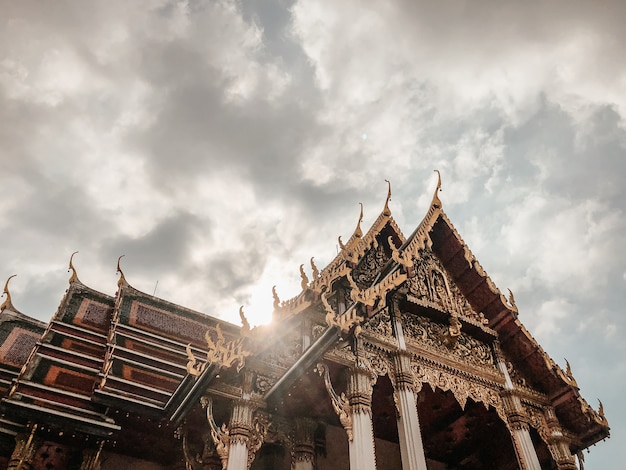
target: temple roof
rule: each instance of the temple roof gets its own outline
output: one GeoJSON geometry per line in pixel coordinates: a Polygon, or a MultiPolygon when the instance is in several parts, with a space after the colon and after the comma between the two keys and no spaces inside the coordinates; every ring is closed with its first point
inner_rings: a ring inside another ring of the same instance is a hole
{"type": "MultiPolygon", "coordinates": [[[[110,410],[124,410],[179,422],[220,369],[211,363],[211,345],[231,348],[238,355],[243,335],[250,331],[242,311],[243,328],[139,291],[128,283],[118,260],[119,282],[114,297],[94,290],[81,283],[70,258],[70,287],[48,326],[22,314],[13,307],[7,281],[0,319],[0,387],[5,418],[19,422],[33,416],[46,422],[50,428],[71,425],[86,436],[108,437],[121,431],[110,410]]],[[[312,277],[310,281],[301,265],[301,293],[282,303],[274,291],[274,325],[258,328],[251,339],[257,349],[249,361],[257,370],[266,370],[280,377],[264,398],[268,399],[285,378],[295,379],[311,361],[337,343],[337,334],[357,333],[386,309],[389,294],[402,292],[406,303],[438,311],[444,319],[450,312],[409,294],[419,260],[432,255],[465,305],[456,307],[462,327],[482,338],[498,341],[505,359],[518,374],[517,389],[553,407],[560,421],[576,436],[582,449],[609,435],[609,428],[601,407],[597,412],[582,398],[569,366],[564,370],[553,361],[522,324],[512,293],[506,298],[482,268],[445,213],[438,193],[442,185],[439,178],[428,212],[409,237],[405,237],[390,213],[390,188],[382,211],[364,234],[362,227],[362,209],[354,232],[345,244],[339,237],[340,253],[320,271],[311,259],[312,277]],[[319,346],[281,356],[271,349],[298,332],[297,320],[312,308],[326,313],[327,330],[316,340],[319,346]],[[336,286],[341,286],[349,305],[339,310],[336,286]]],[[[241,369],[245,353],[238,364],[241,369]]]]}

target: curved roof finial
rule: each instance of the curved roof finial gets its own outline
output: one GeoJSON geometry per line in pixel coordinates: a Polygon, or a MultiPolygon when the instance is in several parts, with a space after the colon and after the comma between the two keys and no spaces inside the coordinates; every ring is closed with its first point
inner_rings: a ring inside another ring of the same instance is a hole
{"type": "Polygon", "coordinates": [[[319,270],[314,262],[314,257],[310,257],[310,262],[312,270],[313,280],[317,279],[320,275],[319,270]]]}
{"type": "Polygon", "coordinates": [[[309,284],[309,280],[304,270],[304,264],[301,264],[299,270],[300,270],[301,280],[301,287],[303,291],[307,290],[309,284]]]}
{"type": "Polygon", "coordinates": [[[276,285],[275,285],[272,287],[273,303],[274,310],[278,310],[280,305],[280,299],[277,293],[276,289],[276,285]]]}
{"type": "Polygon", "coordinates": [[[439,170],[435,169],[434,172],[436,172],[438,176],[438,179],[436,188],[433,196],[432,203],[431,205],[435,205],[437,207],[441,208],[442,206],[441,200],[440,200],[438,196],[438,192],[441,191],[441,176],[439,170]]]}
{"type": "Polygon", "coordinates": [[[77,251],[76,251],[71,254],[69,262],[68,271],[68,273],[71,269],[72,274],[69,280],[70,285],[71,284],[75,282],[80,282],[78,276],[77,277],[77,272],[73,264],[73,256],[79,252],[77,251]]]}
{"type": "Polygon", "coordinates": [[[6,299],[5,300],[0,307],[0,312],[2,312],[7,308],[15,312],[15,308],[12,304],[11,296],[10,292],[8,288],[9,282],[12,278],[16,276],[16,274],[13,275],[9,276],[5,283],[4,289],[2,295],[1,293],[2,296],[6,295],[6,299]]]}
{"type": "Polygon", "coordinates": [[[121,268],[120,262],[121,260],[125,255],[120,255],[117,262],[117,267],[116,274],[120,274],[120,277],[118,281],[118,287],[120,287],[124,284],[128,284],[126,280],[123,272],[121,268]]]}
{"type": "Polygon", "coordinates": [[[361,229],[361,223],[363,219],[363,205],[360,201],[360,213],[356,228],[355,229],[354,235],[355,237],[360,238],[364,235],[361,229]]]}
{"type": "Polygon", "coordinates": [[[389,180],[385,179],[385,183],[386,181],[388,185],[388,192],[387,197],[384,208],[383,213],[386,216],[390,216],[391,212],[388,205],[391,198],[391,184],[389,180]]]}
{"type": "Polygon", "coordinates": [[[250,325],[244,313],[244,309],[243,305],[241,305],[239,310],[239,314],[242,324],[242,326],[240,332],[241,336],[246,336],[250,331],[251,330],[250,325]]]}

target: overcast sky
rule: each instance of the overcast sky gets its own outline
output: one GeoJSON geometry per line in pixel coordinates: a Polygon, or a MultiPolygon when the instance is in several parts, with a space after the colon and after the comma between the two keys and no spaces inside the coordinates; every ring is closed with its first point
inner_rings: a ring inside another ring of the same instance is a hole
{"type": "Polygon", "coordinates": [[[22,312],[48,321],[67,287],[67,262],[72,251],[81,281],[112,296],[116,289],[115,263],[120,254],[127,281],[140,290],[215,316],[236,320],[240,304],[254,323],[270,318],[273,283],[284,300],[300,289],[298,267],[313,255],[320,269],[337,253],[337,236],[350,237],[363,201],[365,230],[383,208],[389,178],[392,184],[391,212],[407,236],[425,215],[435,184],[434,168],[442,171],[444,208],[467,244],[501,290],[513,290],[523,323],[561,366],[567,356],[583,395],[595,409],[602,399],[613,435],[587,455],[586,470],[620,468],[626,458],[626,360],[624,303],[626,287],[626,60],[626,1],[382,1],[293,1],[285,0],[146,2],[23,1],[0,0],[0,277],[17,274],[11,285],[14,305],[22,312]]]}

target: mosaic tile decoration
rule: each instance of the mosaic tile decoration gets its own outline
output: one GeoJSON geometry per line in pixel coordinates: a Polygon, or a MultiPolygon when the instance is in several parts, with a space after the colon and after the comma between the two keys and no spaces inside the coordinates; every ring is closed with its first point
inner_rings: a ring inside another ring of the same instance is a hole
{"type": "Polygon", "coordinates": [[[87,374],[71,370],[54,365],[51,365],[43,381],[44,384],[56,387],[61,389],[78,393],[85,395],[91,395],[94,384],[94,377],[87,374]]]}
{"type": "Polygon", "coordinates": [[[171,312],[151,306],[145,304],[134,300],[131,305],[129,324],[153,333],[161,334],[173,339],[184,342],[190,341],[200,345],[206,344],[204,336],[208,328],[206,324],[186,318],[171,312]]]}
{"type": "Polygon", "coordinates": [[[0,347],[0,359],[3,363],[14,366],[19,367],[23,366],[26,362],[37,341],[40,339],[40,335],[35,332],[19,327],[14,327],[0,347]]]}
{"type": "Polygon", "coordinates": [[[83,298],[75,317],[74,321],[79,325],[89,329],[95,330],[99,332],[105,332],[109,330],[110,320],[112,313],[112,309],[109,305],[89,299],[83,298]]]}

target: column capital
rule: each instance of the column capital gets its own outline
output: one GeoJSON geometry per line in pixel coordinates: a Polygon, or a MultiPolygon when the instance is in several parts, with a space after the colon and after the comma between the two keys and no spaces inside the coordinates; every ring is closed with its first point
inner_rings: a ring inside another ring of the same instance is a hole
{"type": "Polygon", "coordinates": [[[348,372],[349,376],[346,396],[351,407],[352,413],[364,413],[371,414],[371,409],[373,386],[377,380],[377,376],[370,366],[369,368],[363,359],[359,358],[356,365],[350,368],[348,372]]]}
{"type": "Polygon", "coordinates": [[[297,462],[306,462],[311,464],[311,469],[315,458],[315,442],[314,437],[317,426],[317,422],[308,418],[296,418],[294,426],[294,438],[292,456],[292,467],[295,467],[297,462]]]}

